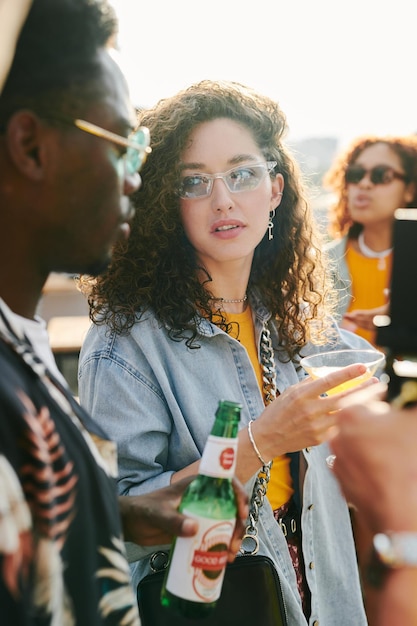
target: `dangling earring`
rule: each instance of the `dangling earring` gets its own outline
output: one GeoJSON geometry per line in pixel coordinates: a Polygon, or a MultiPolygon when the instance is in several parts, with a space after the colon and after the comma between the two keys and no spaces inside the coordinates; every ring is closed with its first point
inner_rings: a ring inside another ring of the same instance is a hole
{"type": "Polygon", "coordinates": [[[272,220],[274,219],[275,215],[275,209],[273,209],[270,214],[268,226],[268,231],[269,229],[268,236],[268,240],[271,241],[274,237],[272,230],[273,231],[274,224],[272,220]]]}

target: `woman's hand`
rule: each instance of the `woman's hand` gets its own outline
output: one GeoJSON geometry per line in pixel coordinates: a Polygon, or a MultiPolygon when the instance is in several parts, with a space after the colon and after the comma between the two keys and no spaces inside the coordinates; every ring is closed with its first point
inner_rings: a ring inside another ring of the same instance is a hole
{"type": "MultiPolygon", "coordinates": [[[[192,536],[197,532],[198,522],[178,512],[178,508],[184,491],[194,477],[188,477],[169,486],[150,493],[136,496],[119,496],[119,502],[125,540],[133,542],[143,546],[149,546],[170,543],[175,535],[185,537],[192,536]]],[[[248,498],[240,482],[234,479],[233,486],[235,492],[237,507],[236,525],[229,549],[228,561],[233,561],[238,551],[245,528],[245,524],[248,514],[248,498]]]]}
{"type": "Polygon", "coordinates": [[[341,400],[358,390],[378,382],[378,379],[374,377],[351,389],[328,396],[323,396],[326,392],[339,385],[362,375],[366,372],[366,367],[362,364],[354,364],[328,374],[320,379],[314,380],[308,378],[303,381],[288,388],[272,403],[265,410],[252,426],[254,438],[265,459],[269,460],[284,453],[296,451],[309,446],[317,445],[330,438],[331,430],[337,420],[336,412],[340,407],[341,400]]]}

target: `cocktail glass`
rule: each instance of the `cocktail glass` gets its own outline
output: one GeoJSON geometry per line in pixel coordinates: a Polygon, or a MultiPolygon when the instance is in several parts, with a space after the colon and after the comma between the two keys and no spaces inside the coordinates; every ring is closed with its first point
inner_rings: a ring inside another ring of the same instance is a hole
{"type": "Polygon", "coordinates": [[[349,365],[357,363],[363,363],[367,368],[364,374],[352,379],[326,391],[327,395],[332,395],[353,388],[371,378],[383,364],[385,359],[385,354],[377,350],[367,349],[363,350],[359,349],[345,349],[319,353],[302,358],[300,363],[306,372],[314,379],[323,377],[330,373],[341,369],[349,365]]]}

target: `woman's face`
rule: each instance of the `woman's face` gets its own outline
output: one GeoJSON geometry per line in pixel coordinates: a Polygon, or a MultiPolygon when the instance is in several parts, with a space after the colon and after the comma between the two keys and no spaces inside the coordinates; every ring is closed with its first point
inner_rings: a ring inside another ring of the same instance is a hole
{"type": "Polygon", "coordinates": [[[386,222],[391,225],[395,210],[408,204],[412,200],[413,194],[412,185],[407,185],[401,178],[393,177],[391,181],[386,184],[376,184],[372,182],[370,170],[377,166],[388,166],[397,173],[404,174],[404,170],[400,157],[387,144],[377,143],[364,149],[351,166],[361,166],[367,171],[360,181],[347,184],[348,211],[353,221],[364,225],[368,225],[386,222]]]}
{"type": "MultiPolygon", "coordinates": [[[[257,188],[247,191],[231,192],[222,178],[214,178],[210,195],[196,198],[180,198],[181,216],[185,232],[190,242],[196,251],[198,259],[209,271],[220,264],[244,261],[250,266],[256,246],[260,243],[266,232],[271,211],[279,205],[283,188],[283,177],[279,174],[272,180],[266,169],[257,188]]],[[[193,130],[187,147],[181,155],[182,178],[191,177],[188,181],[193,184],[199,180],[191,178],[198,174],[215,174],[227,172],[233,168],[243,168],[232,179],[251,176],[251,167],[257,164],[265,164],[265,159],[249,130],[244,126],[227,118],[219,118],[211,121],[202,123],[193,130]]]]}

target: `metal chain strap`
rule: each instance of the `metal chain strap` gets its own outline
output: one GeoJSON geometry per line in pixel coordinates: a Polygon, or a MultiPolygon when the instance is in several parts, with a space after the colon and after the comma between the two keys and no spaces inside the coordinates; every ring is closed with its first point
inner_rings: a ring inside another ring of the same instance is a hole
{"type": "Polygon", "coordinates": [[[260,362],[262,373],[263,390],[265,399],[265,404],[271,403],[276,397],[276,371],[274,359],[274,353],[269,329],[265,321],[261,334],[260,343],[260,362]]]}
{"type": "MultiPolygon", "coordinates": [[[[252,555],[257,553],[259,549],[259,542],[257,525],[259,517],[259,511],[263,504],[267,491],[268,485],[270,478],[270,472],[272,465],[272,460],[268,463],[263,465],[257,476],[254,486],[249,507],[249,516],[245,534],[242,541],[240,551],[244,555],[252,555]]],[[[271,403],[276,397],[276,371],[274,359],[274,354],[269,329],[265,323],[261,333],[260,356],[265,404],[271,403]]]]}

